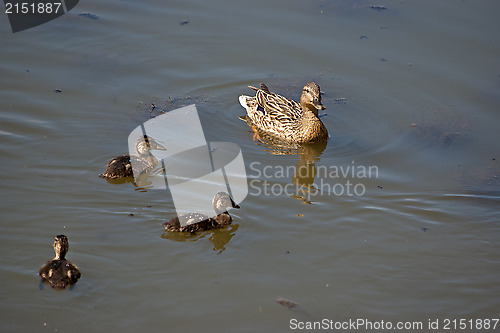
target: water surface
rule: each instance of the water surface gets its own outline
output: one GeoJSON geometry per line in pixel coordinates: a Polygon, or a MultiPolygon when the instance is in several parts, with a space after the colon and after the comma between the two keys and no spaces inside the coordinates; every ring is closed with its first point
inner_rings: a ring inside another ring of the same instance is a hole
{"type": "Polygon", "coordinates": [[[36,28],[12,34],[6,15],[0,15],[0,120],[0,148],[3,158],[0,235],[2,287],[0,322],[2,332],[23,332],[44,329],[61,332],[162,330],[177,331],[288,331],[291,318],[300,321],[366,319],[374,321],[421,321],[451,318],[482,319],[498,316],[499,300],[499,151],[498,137],[500,85],[498,2],[452,1],[384,2],[385,10],[373,10],[369,1],[341,1],[213,2],[191,1],[173,2],[83,1],[69,14],[36,28]],[[196,102],[207,140],[233,142],[242,149],[251,188],[239,211],[232,210],[234,221],[231,228],[189,237],[167,237],[160,225],[176,213],[168,192],[141,190],[130,184],[110,184],[97,177],[111,157],[127,152],[128,133],[154,115],[196,102]],[[236,97],[253,92],[247,86],[266,82],[271,90],[298,100],[302,85],[313,79],[324,92],[322,119],[332,136],[322,151],[282,154],[252,140],[253,133],[237,116],[245,114],[236,97]],[[53,256],[51,245],[55,234],[67,234],[71,245],[68,258],[81,268],[82,278],[72,289],[59,292],[39,285],[38,269],[53,256]],[[279,169],[313,164],[317,168],[376,166],[378,174],[363,178],[318,174],[312,181],[319,191],[263,194],[265,180],[276,190],[294,182],[294,173],[278,174],[279,169]],[[346,195],[320,184],[346,184],[362,184],[363,195],[346,195]],[[300,304],[290,310],[275,302],[280,296],[300,304]],[[98,20],[76,15],[81,12],[94,13],[98,20]]]}

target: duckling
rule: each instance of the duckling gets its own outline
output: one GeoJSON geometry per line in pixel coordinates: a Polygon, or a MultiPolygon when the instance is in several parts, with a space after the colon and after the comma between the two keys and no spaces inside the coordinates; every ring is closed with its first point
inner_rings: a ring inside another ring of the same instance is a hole
{"type": "Polygon", "coordinates": [[[64,289],[68,286],[75,284],[81,276],[80,271],[77,266],[73,264],[68,260],[64,259],[69,249],[69,243],[67,237],[64,235],[56,235],[53,247],[55,252],[55,256],[53,260],[48,262],[40,269],[39,274],[42,280],[50,284],[52,288],[64,289]]]}
{"type": "Polygon", "coordinates": [[[213,198],[212,203],[215,213],[215,217],[209,217],[203,214],[197,213],[192,213],[184,215],[179,218],[179,216],[174,217],[169,221],[164,223],[166,232],[167,231],[188,232],[193,233],[217,228],[221,228],[230,225],[232,221],[231,215],[227,212],[227,208],[240,208],[226,192],[218,192],[213,198]],[[184,220],[187,224],[185,226],[181,226],[180,219],[184,220]],[[200,221],[194,223],[191,221],[200,221]]]}
{"type": "Polygon", "coordinates": [[[158,165],[158,161],[150,152],[150,150],[167,150],[152,138],[144,134],[144,136],[138,139],[136,145],[136,149],[137,155],[124,155],[113,158],[108,163],[104,172],[99,175],[99,177],[107,179],[116,179],[120,178],[133,177],[132,163],[133,161],[135,169],[139,171],[140,174],[151,171],[158,165]]]}
{"type": "Polygon", "coordinates": [[[318,116],[318,110],[324,110],[326,109],[321,102],[321,94],[319,85],[313,82],[308,82],[304,87],[301,95],[300,104],[277,94],[271,92],[265,84],[261,83],[260,89],[250,86],[248,87],[256,91],[256,96],[252,97],[243,95],[239,96],[239,102],[246,110],[248,116],[257,130],[261,130],[282,140],[295,143],[305,143],[320,142],[328,140],[329,136],[328,131],[318,116]]]}

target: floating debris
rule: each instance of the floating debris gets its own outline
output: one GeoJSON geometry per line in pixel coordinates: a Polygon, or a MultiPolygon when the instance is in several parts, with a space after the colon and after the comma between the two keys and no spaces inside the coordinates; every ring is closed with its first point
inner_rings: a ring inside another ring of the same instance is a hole
{"type": "Polygon", "coordinates": [[[78,16],[86,17],[92,19],[97,20],[99,17],[95,14],[94,14],[87,12],[81,12],[83,13],[79,13],[78,16]]]}
{"type": "Polygon", "coordinates": [[[387,59],[383,58],[381,58],[379,59],[383,62],[387,62],[387,59]]]}
{"type": "Polygon", "coordinates": [[[360,40],[364,39],[368,39],[368,36],[364,35],[362,35],[361,37],[360,35],[360,40]]]}
{"type": "Polygon", "coordinates": [[[186,25],[190,22],[186,20],[185,21],[181,21],[180,24],[181,26],[186,25]]]}
{"type": "Polygon", "coordinates": [[[294,302],[281,297],[278,297],[276,300],[278,303],[285,307],[289,309],[296,307],[298,304],[294,302]]]}
{"type": "Polygon", "coordinates": [[[59,93],[61,93],[63,91],[59,89],[55,89],[54,92],[59,93]]]}
{"type": "Polygon", "coordinates": [[[383,5],[372,5],[371,8],[372,9],[379,11],[385,10],[387,8],[383,5]]]}
{"type": "Polygon", "coordinates": [[[421,227],[421,230],[425,232],[428,230],[428,227],[421,227]]]}

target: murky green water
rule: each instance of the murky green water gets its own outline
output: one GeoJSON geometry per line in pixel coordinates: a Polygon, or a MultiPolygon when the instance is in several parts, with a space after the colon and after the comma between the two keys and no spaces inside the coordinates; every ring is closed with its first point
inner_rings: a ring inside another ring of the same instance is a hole
{"type": "Polygon", "coordinates": [[[0,15],[0,151],[2,155],[0,247],[1,290],[0,325],[2,332],[50,331],[55,332],[123,331],[244,332],[290,330],[290,321],[354,320],[423,322],[440,320],[441,330],[445,319],[498,319],[500,286],[499,139],[500,74],[499,5],[496,1],[384,2],[385,10],[371,10],[371,1],[312,1],[248,2],[196,1],[139,3],[130,1],[82,2],[69,14],[36,28],[12,34],[5,14],[0,15]],[[149,110],[152,103],[167,111],[195,102],[208,140],[233,142],[241,147],[249,179],[249,196],[233,214],[232,228],[185,238],[165,235],[161,225],[176,212],[167,192],[138,190],[131,184],[110,184],[97,177],[111,157],[127,152],[127,134],[156,113],[149,110]],[[322,118],[332,137],[323,149],[284,155],[253,141],[250,129],[237,117],[244,113],[236,97],[252,92],[246,86],[266,82],[273,91],[298,99],[302,85],[312,79],[322,87],[325,110],[322,118]],[[71,241],[68,258],[80,267],[83,277],[72,289],[59,292],[39,285],[38,269],[53,256],[52,237],[63,232],[71,241]],[[294,167],[314,167],[318,173],[314,179],[295,179],[294,167]],[[314,183],[317,191],[294,193],[293,181],[314,183]],[[334,173],[371,166],[373,173],[364,177],[334,173]],[[275,302],[280,296],[300,304],[290,310],[275,302]],[[98,20],[76,15],[82,11],[98,15],[98,20]],[[347,180],[360,195],[347,195],[347,180]]]}

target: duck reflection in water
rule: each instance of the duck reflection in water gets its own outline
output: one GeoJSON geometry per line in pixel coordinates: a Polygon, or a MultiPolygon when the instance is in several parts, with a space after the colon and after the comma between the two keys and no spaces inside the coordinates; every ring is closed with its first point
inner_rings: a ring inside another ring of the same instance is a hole
{"type": "Polygon", "coordinates": [[[209,241],[213,244],[213,250],[220,254],[226,249],[226,246],[236,234],[236,232],[239,228],[239,224],[233,223],[227,227],[223,228],[214,229],[203,232],[191,233],[166,231],[160,236],[164,239],[180,242],[184,242],[197,241],[205,238],[208,236],[209,241]]]}
{"type": "MultiPolygon", "coordinates": [[[[262,131],[256,130],[253,126],[253,131],[249,131],[257,138],[256,144],[262,146],[264,151],[272,155],[298,155],[299,159],[296,164],[292,178],[292,183],[296,185],[297,191],[297,195],[290,196],[306,204],[311,204],[308,193],[314,193],[318,191],[314,186],[314,182],[317,172],[316,165],[327,146],[328,141],[324,141],[315,143],[292,143],[281,140],[262,131]],[[257,135],[255,135],[254,131],[257,131],[257,135]]],[[[239,117],[246,122],[252,127],[250,119],[246,116],[239,117]]]]}
{"type": "MultiPolygon", "coordinates": [[[[318,191],[314,186],[314,182],[317,172],[315,163],[320,160],[320,156],[327,146],[327,142],[323,142],[319,143],[302,145],[298,150],[299,159],[296,166],[292,181],[297,187],[301,189],[301,194],[314,193],[318,191]]],[[[311,201],[307,200],[311,195],[297,195],[292,197],[301,201],[306,204],[311,204],[311,201]]]]}

